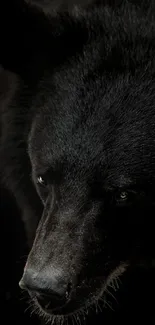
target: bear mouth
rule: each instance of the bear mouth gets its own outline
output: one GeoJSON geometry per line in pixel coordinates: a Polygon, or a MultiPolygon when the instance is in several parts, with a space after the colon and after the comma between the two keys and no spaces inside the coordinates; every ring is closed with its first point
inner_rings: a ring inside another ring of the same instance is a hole
{"type": "Polygon", "coordinates": [[[72,314],[83,307],[83,306],[87,304],[88,305],[95,299],[95,295],[98,295],[101,287],[103,283],[103,278],[95,278],[97,279],[93,279],[88,282],[84,281],[81,285],[76,287],[76,288],[67,302],[63,304],[63,302],[62,301],[61,307],[54,308],[52,300],[51,302],[47,301],[47,303],[46,304],[46,299],[43,300],[39,298],[41,297],[34,294],[34,296],[31,292],[31,297],[32,297],[36,305],[45,313],[51,315],[59,316],[64,315],[70,315],[72,314]]]}
{"type": "Polygon", "coordinates": [[[30,295],[33,301],[35,306],[34,308],[36,313],[37,313],[41,316],[48,321],[52,322],[53,325],[56,319],[58,321],[68,320],[69,317],[81,316],[85,318],[84,314],[88,314],[89,308],[94,306],[96,312],[99,305],[99,301],[106,305],[106,300],[104,300],[104,296],[107,291],[109,287],[114,289],[115,291],[119,288],[118,281],[120,276],[127,270],[128,264],[124,263],[121,264],[111,272],[107,278],[102,277],[98,277],[89,281],[89,284],[84,281],[79,287],[78,285],[76,289],[67,303],[58,308],[53,308],[52,304],[49,300],[47,304],[42,304],[42,300],[41,302],[36,295],[30,295]]]}

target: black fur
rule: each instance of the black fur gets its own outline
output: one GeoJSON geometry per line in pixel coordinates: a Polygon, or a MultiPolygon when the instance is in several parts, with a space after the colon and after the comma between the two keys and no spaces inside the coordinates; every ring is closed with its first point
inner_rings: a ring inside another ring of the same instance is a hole
{"type": "Polygon", "coordinates": [[[45,16],[40,12],[32,15],[36,25],[29,26],[32,52],[24,64],[24,69],[18,67],[18,77],[1,71],[1,79],[6,78],[6,94],[9,90],[10,78],[16,78],[16,84],[11,92],[10,101],[2,105],[1,167],[4,183],[14,194],[23,212],[30,244],[33,239],[37,222],[40,218],[33,246],[29,255],[22,281],[26,283],[27,272],[33,271],[33,287],[37,278],[46,282],[49,290],[53,279],[60,273],[63,281],[73,284],[70,290],[70,304],[54,312],[43,312],[50,319],[61,320],[62,315],[70,314],[96,303],[103,298],[109,284],[114,284],[114,280],[129,267],[134,264],[152,263],[154,256],[154,238],[153,223],[154,219],[155,161],[155,31],[155,14],[153,2],[146,2],[140,6],[138,2],[119,1],[119,5],[113,6],[99,3],[84,10],[76,7],[69,13],[60,14],[56,17],[45,16]]]}

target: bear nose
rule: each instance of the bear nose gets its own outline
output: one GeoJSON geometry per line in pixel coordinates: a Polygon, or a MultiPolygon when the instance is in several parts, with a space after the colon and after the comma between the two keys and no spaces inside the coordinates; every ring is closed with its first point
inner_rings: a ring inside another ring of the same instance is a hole
{"type": "Polygon", "coordinates": [[[59,272],[59,276],[54,272],[49,277],[44,274],[37,274],[30,270],[26,270],[26,271],[23,276],[19,283],[19,286],[23,289],[28,290],[31,296],[37,300],[41,307],[47,311],[57,309],[63,307],[68,301],[70,297],[71,291],[71,283],[62,279],[62,276],[59,272]]]}

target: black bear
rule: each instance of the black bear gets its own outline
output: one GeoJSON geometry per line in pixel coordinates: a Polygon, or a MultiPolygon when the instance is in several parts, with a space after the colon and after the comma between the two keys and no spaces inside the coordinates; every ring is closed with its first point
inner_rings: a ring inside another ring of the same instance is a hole
{"type": "Polygon", "coordinates": [[[22,212],[30,246],[32,245],[20,284],[21,288],[28,290],[39,312],[53,323],[81,316],[93,306],[101,306],[106,292],[110,286],[116,288],[117,279],[132,265],[151,264],[154,257],[154,230],[153,225],[155,201],[154,197],[155,183],[155,15],[154,2],[127,1],[90,3],[85,9],[77,6],[53,16],[48,5],[48,13],[26,5],[24,10],[18,16],[20,23],[13,34],[14,48],[11,42],[7,45],[13,53],[9,63],[9,57],[0,63],[11,72],[1,69],[1,137],[0,160],[3,182],[14,194],[22,212]],[[23,37],[17,36],[19,28],[22,32],[23,37]]]}

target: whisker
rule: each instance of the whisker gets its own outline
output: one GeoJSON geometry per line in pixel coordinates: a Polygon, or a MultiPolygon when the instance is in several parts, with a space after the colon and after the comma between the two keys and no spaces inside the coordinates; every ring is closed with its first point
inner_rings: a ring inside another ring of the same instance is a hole
{"type": "Polygon", "coordinates": [[[117,300],[115,296],[114,296],[110,290],[109,291],[107,287],[106,291],[117,303],[117,300]]]}

